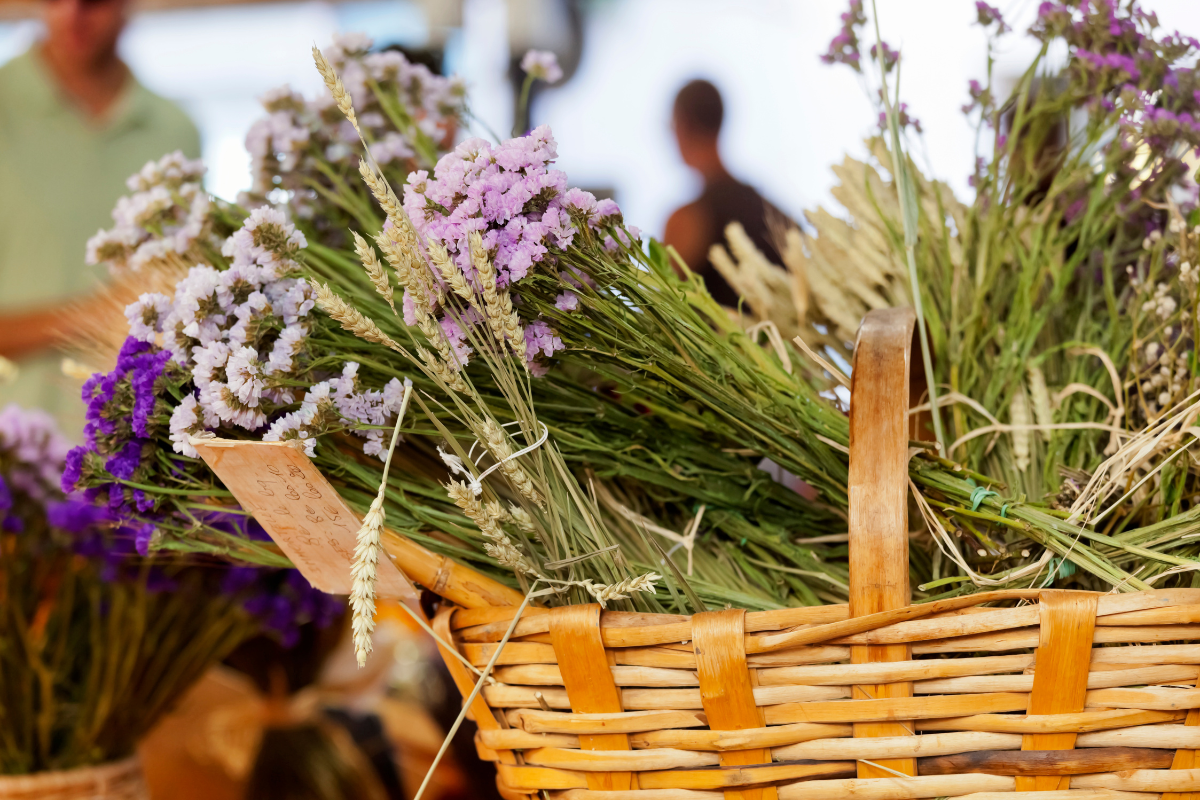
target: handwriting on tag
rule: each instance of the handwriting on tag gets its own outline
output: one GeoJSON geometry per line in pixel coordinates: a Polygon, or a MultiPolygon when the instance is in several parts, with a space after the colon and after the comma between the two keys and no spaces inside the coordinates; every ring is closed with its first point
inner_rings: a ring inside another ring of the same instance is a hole
{"type": "MultiPolygon", "coordinates": [[[[253,516],[315,588],[331,594],[349,594],[351,587],[351,568],[360,520],[304,453],[283,442],[260,442],[194,438],[192,444],[245,510],[253,516]]],[[[378,569],[378,594],[414,601],[418,596],[416,590],[385,553],[381,553],[378,569]]]]}

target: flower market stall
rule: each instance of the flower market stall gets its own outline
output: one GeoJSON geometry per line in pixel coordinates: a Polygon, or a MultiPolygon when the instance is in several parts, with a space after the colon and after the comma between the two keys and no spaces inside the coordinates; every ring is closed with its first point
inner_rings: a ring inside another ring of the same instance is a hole
{"type": "MultiPolygon", "coordinates": [[[[1175,798],[1200,788],[1194,753],[1200,746],[1200,532],[1195,461],[1200,218],[1193,156],[1200,145],[1200,42],[1162,29],[1137,3],[1043,3],[1030,34],[1041,49],[1007,99],[990,83],[969,86],[980,148],[970,203],[923,176],[908,152],[920,126],[899,99],[900,54],[868,30],[864,6],[854,0],[824,60],[859,71],[880,102],[881,136],[869,141],[872,163],[846,159],[836,197],[852,220],[819,211],[780,235],[784,265],[771,264],[736,227],[712,259],[745,299],[739,310],[721,308],[679,256],[626,222],[617,204],[570,185],[548,126],[501,142],[455,136],[470,121],[462,87],[352,35],[313,55],[328,91],[316,98],[273,92],[249,139],[256,185],[238,206],[210,199],[198,188],[202,166],[173,155],[145,167],[88,253],[122,276],[177,274],[173,293],[147,292],[125,310],[129,338],[84,388],[88,441],[65,456],[64,491],[84,491],[134,536],[139,552],[226,559],[267,568],[297,566],[316,583],[318,549],[340,567],[360,660],[370,651],[376,596],[401,574],[442,599],[429,619],[410,609],[437,639],[505,796],[583,798],[825,797],[916,798],[1035,791],[1082,798],[1129,791],[1175,798]],[[806,485],[800,494],[766,472],[784,470],[806,485]]],[[[995,8],[975,4],[993,43],[1014,35],[995,8]]],[[[530,57],[526,89],[555,65],[530,57]]]]}

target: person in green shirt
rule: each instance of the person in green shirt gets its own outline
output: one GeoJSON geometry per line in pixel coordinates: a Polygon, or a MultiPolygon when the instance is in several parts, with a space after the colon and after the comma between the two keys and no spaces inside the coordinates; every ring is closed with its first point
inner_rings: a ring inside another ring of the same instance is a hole
{"type": "Polygon", "coordinates": [[[71,339],[71,319],[63,307],[75,300],[71,314],[87,313],[89,298],[103,280],[103,269],[85,266],[85,241],[102,228],[112,227],[111,212],[118,197],[125,193],[125,180],[146,163],[176,149],[193,159],[199,156],[199,134],[183,110],[140,85],[117,54],[117,41],[128,17],[128,0],[44,0],[45,39],[0,68],[0,356],[17,364],[16,378],[0,382],[0,408],[12,402],[48,410],[77,432],[82,415],[77,382],[62,376],[57,347],[71,339]]]}

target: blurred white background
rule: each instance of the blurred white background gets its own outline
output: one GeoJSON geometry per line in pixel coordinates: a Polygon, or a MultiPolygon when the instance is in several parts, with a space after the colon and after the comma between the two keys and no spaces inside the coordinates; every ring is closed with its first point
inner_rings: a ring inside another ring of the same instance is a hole
{"type": "MultiPolygon", "coordinates": [[[[727,104],[723,148],[731,170],[793,216],[828,200],[832,165],[846,153],[862,154],[861,139],[875,128],[874,114],[861,84],[849,68],[825,66],[818,58],[838,29],[846,0],[594,0],[582,3],[580,64],[564,83],[541,92],[532,107],[533,124],[550,123],[559,142],[560,165],[577,185],[611,189],[630,222],[657,236],[671,210],[696,194],[699,184],[678,159],[669,127],[671,102],[678,87],[693,77],[707,77],[721,88],[727,104]]],[[[567,32],[560,5],[549,0],[372,0],[331,4],[322,2],[223,6],[139,13],[125,34],[121,51],[139,78],[154,91],[180,102],[201,128],[210,191],[231,199],[250,182],[243,136],[260,111],[255,98],[283,82],[310,93],[320,86],[308,53],[312,44],[327,44],[334,31],[365,31],[380,43],[445,50],[445,69],[466,79],[481,136],[487,128],[506,135],[512,128],[513,104],[507,66],[531,44],[552,49],[567,32]]],[[[925,129],[922,155],[935,173],[965,197],[973,158],[971,135],[961,112],[968,77],[982,78],[987,64],[983,37],[975,24],[974,0],[878,0],[884,38],[904,52],[901,94],[925,129]]],[[[1013,77],[1032,59],[1032,43],[1020,34],[1036,11],[1037,0],[994,0],[1017,30],[996,63],[999,75],[1013,77]]],[[[1146,0],[1165,27],[1200,36],[1199,0],[1146,0]]],[[[35,21],[0,22],[0,63],[22,51],[39,33],[35,21]]]]}

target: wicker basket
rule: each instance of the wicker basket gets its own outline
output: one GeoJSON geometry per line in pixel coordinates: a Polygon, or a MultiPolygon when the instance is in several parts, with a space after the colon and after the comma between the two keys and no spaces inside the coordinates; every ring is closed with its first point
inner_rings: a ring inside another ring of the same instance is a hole
{"type": "MultiPolygon", "coordinates": [[[[861,326],[855,358],[850,457],[850,603],[844,605],[752,612],[732,609],[685,616],[606,612],[597,605],[527,609],[497,661],[496,680],[472,705],[479,754],[496,764],[501,795],[511,799],[538,795],[574,800],[808,799],[852,797],[869,800],[971,796],[982,800],[1013,791],[1034,791],[1038,799],[1149,798],[1200,800],[1200,689],[1196,689],[1200,651],[1200,589],[1115,594],[1038,590],[993,592],[913,606],[908,583],[907,491],[909,368],[914,315],[905,308],[871,313],[861,326]],[[1026,600],[1014,608],[980,608],[984,602],[1026,600]]],[[[433,627],[471,662],[483,667],[512,621],[520,595],[393,534],[385,545],[412,578],[450,601],[436,616],[433,627]]],[[[452,657],[444,658],[465,697],[475,677],[452,657]]]]}
{"type": "Polygon", "coordinates": [[[140,760],[135,756],[121,761],[66,770],[40,772],[24,775],[0,776],[0,798],[7,800],[149,800],[140,760]]]}

